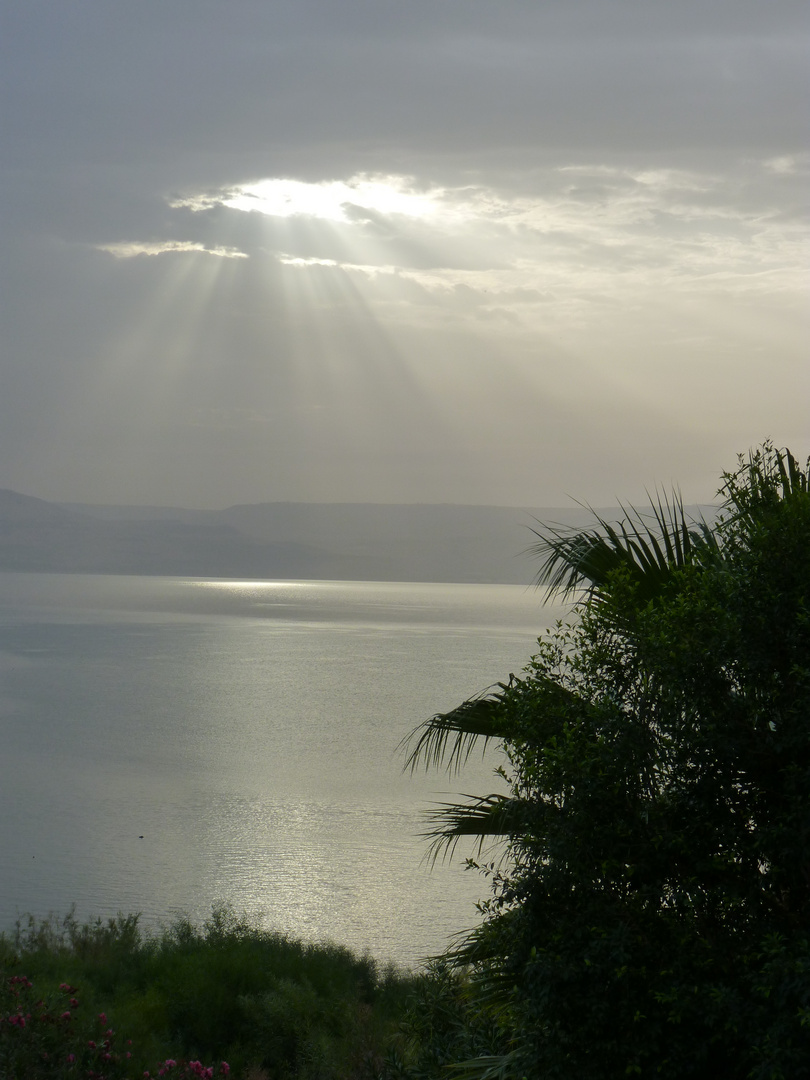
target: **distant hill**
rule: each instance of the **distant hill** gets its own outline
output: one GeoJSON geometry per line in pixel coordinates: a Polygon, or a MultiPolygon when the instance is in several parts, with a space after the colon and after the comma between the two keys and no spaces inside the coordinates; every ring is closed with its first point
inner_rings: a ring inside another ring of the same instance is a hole
{"type": "Polygon", "coordinates": [[[536,567],[525,552],[535,538],[530,527],[539,520],[575,526],[590,522],[590,513],[577,507],[564,509],[418,504],[334,504],[276,503],[235,506],[221,511],[197,511],[180,508],[52,503],[0,488],[0,570],[169,575],[236,578],[478,582],[531,584],[536,567]]]}
{"type": "Polygon", "coordinates": [[[223,521],[191,523],[182,512],[163,516],[92,513],[92,508],[66,507],[0,489],[0,570],[102,573],[182,575],[229,577],[255,576],[302,577],[326,559],[325,554],[306,544],[257,542],[223,521]]]}

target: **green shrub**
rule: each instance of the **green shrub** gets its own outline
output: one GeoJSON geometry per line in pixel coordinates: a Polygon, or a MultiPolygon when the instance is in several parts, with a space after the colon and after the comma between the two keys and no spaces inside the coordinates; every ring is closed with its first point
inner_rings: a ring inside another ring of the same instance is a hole
{"type": "MultiPolygon", "coordinates": [[[[0,936],[0,977],[20,992],[20,977],[37,988],[23,987],[44,1004],[40,1011],[50,1019],[38,1027],[20,1026],[10,1002],[0,1022],[1,1077],[63,1076],[63,1072],[34,1072],[32,1062],[42,1071],[41,1052],[48,1052],[52,1070],[57,1057],[66,1076],[102,1075],[89,1043],[102,1055],[106,1054],[104,1077],[155,1075],[156,1068],[168,1076],[199,1075],[200,1061],[229,1062],[234,1077],[252,1076],[282,1080],[376,1080],[416,976],[390,968],[380,971],[373,959],[333,944],[305,944],[265,930],[225,908],[217,908],[201,928],[182,918],[154,936],[142,936],[136,915],[80,924],[72,911],[63,918],[20,920],[12,934],[0,936]],[[61,1021],[65,984],[82,1007],[61,1021]],[[20,1071],[12,1055],[22,1053],[29,1072],[20,1071]],[[104,1015],[106,1026],[99,1030],[98,1014],[104,1015]]],[[[25,1008],[34,1016],[33,999],[25,1008]]]]}

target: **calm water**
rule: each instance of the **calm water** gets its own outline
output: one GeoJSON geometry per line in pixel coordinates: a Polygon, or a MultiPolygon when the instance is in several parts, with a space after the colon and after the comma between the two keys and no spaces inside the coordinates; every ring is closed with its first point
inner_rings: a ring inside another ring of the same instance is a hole
{"type": "Polygon", "coordinates": [[[258,917],[268,926],[309,939],[333,939],[381,957],[408,963],[444,947],[450,934],[476,922],[474,901],[486,895],[486,881],[459,868],[464,856],[431,871],[424,866],[421,811],[454,791],[493,791],[495,758],[471,765],[461,778],[404,775],[397,744],[415,725],[523,666],[542,627],[551,624],[560,610],[542,607],[539,593],[516,586],[297,582],[247,582],[125,577],[0,574],[0,731],[4,774],[0,796],[0,927],[9,928],[19,913],[64,914],[74,902],[80,917],[140,911],[149,926],[183,912],[200,922],[220,900],[258,917]]]}

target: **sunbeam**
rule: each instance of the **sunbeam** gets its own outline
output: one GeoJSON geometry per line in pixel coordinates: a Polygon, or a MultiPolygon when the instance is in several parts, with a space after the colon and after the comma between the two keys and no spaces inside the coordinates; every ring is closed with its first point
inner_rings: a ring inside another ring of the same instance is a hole
{"type": "MultiPolygon", "coordinates": [[[[800,322],[779,324],[779,312],[793,309],[801,280],[799,224],[744,205],[719,204],[718,177],[681,170],[635,170],[580,165],[546,170],[534,195],[466,184],[452,187],[398,175],[361,174],[316,182],[278,176],[170,199],[177,220],[173,239],[97,243],[129,312],[126,322],[112,325],[88,396],[98,417],[106,417],[112,400],[128,405],[115,437],[121,440],[148,429],[153,435],[145,452],[159,473],[173,427],[185,433],[181,453],[218,477],[228,461],[239,461],[246,487],[259,483],[283,498],[328,498],[410,500],[416,496],[467,501],[529,491],[534,462],[555,457],[564,444],[571,459],[587,415],[589,441],[610,415],[615,429],[648,431],[639,417],[654,418],[666,455],[674,402],[691,432],[711,425],[722,395],[737,402],[727,435],[753,424],[764,403],[781,395],[766,389],[753,403],[743,381],[731,379],[730,358],[758,354],[757,339],[783,341],[789,365],[800,322]],[[512,460],[510,485],[505,486],[503,460],[512,460]]],[[[782,182],[795,183],[793,172],[768,170],[782,182]]]]}

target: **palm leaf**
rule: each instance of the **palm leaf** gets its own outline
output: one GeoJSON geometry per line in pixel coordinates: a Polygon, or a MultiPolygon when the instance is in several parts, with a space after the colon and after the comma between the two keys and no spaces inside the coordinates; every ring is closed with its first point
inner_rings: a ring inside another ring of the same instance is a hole
{"type": "Polygon", "coordinates": [[[422,835],[430,841],[427,857],[431,864],[442,858],[452,857],[458,843],[463,838],[468,837],[477,840],[477,855],[481,853],[487,839],[501,839],[523,833],[528,826],[528,816],[530,812],[537,818],[537,807],[530,808],[524,800],[497,793],[479,797],[464,795],[460,797],[471,800],[466,803],[450,803],[442,804],[428,811],[428,816],[435,824],[422,835]]]}
{"type": "Polygon", "coordinates": [[[511,1080],[515,1077],[525,1075],[525,1050],[517,1049],[502,1055],[487,1055],[457,1063],[446,1065],[447,1072],[457,1080],[511,1080]]]}
{"type": "Polygon", "coordinates": [[[569,529],[555,525],[544,525],[532,530],[540,540],[528,549],[530,554],[542,560],[535,579],[536,584],[547,588],[546,599],[559,592],[565,600],[581,592],[588,601],[598,602],[606,598],[611,576],[623,568],[637,587],[640,601],[645,602],[659,595],[671,578],[672,572],[718,549],[716,536],[706,522],[689,518],[685,511],[681,497],[676,491],[671,499],[660,494],[650,500],[650,510],[645,512],[621,505],[623,520],[614,523],[605,519],[589,506],[595,520],[595,528],[583,530],[569,529]]]}
{"type": "Polygon", "coordinates": [[[400,744],[399,749],[408,752],[404,768],[413,772],[422,765],[426,770],[445,767],[449,773],[458,773],[465,764],[476,745],[483,739],[482,754],[491,739],[503,739],[502,721],[500,713],[504,694],[513,683],[514,676],[510,676],[510,684],[498,683],[496,692],[492,687],[448,712],[438,714],[412,731],[400,744]]]}

